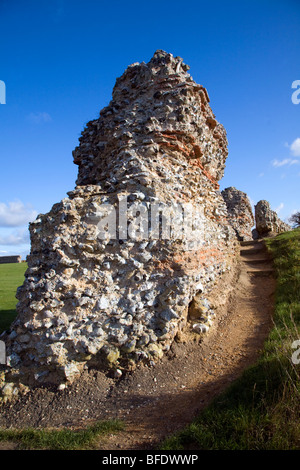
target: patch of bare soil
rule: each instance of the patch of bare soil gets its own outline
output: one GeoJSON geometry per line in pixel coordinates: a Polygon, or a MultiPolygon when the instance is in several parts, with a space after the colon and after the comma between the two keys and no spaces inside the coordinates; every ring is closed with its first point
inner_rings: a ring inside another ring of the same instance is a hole
{"type": "MultiPolygon", "coordinates": [[[[219,284],[212,300],[217,307],[217,314],[213,326],[205,336],[186,334],[180,341],[174,343],[169,353],[154,367],[141,366],[132,373],[116,380],[99,371],[93,370],[86,371],[80,381],[62,391],[46,388],[36,389],[12,403],[1,407],[0,428],[47,427],[55,428],[66,427],[77,428],[92,424],[95,420],[117,418],[125,421],[126,429],[99,442],[99,449],[108,450],[122,450],[153,449],[166,437],[187,425],[216,396],[241,374],[244,369],[256,361],[272,324],[273,298],[275,283],[271,270],[272,266],[263,247],[262,242],[243,247],[237,268],[219,284]]],[[[6,448],[3,442],[1,449],[6,448]]]]}

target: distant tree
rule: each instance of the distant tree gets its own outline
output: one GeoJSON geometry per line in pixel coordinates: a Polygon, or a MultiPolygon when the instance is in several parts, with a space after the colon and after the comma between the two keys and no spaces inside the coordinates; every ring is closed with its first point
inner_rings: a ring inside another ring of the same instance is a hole
{"type": "Polygon", "coordinates": [[[293,225],[295,227],[299,227],[300,225],[300,211],[297,212],[291,215],[289,219],[288,220],[292,226],[293,225]]]}

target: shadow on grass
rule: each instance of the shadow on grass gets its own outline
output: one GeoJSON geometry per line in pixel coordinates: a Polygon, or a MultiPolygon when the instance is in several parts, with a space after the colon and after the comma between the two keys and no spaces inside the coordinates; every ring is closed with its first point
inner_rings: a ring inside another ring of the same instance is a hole
{"type": "Polygon", "coordinates": [[[6,310],[0,310],[0,334],[4,331],[10,328],[11,323],[12,323],[15,318],[17,314],[16,309],[10,309],[6,310]]]}
{"type": "Polygon", "coordinates": [[[291,378],[296,381],[297,377],[290,377],[294,374],[289,368],[288,360],[283,359],[281,364],[277,358],[259,360],[257,365],[251,367],[223,393],[216,397],[210,405],[202,411],[198,417],[188,426],[183,430],[165,440],[159,450],[250,450],[293,449],[299,448],[299,431],[298,426],[299,406],[297,402],[299,397],[295,396],[295,400],[285,400],[290,395],[289,391],[291,378]],[[289,423],[283,427],[282,423],[289,423]]]}

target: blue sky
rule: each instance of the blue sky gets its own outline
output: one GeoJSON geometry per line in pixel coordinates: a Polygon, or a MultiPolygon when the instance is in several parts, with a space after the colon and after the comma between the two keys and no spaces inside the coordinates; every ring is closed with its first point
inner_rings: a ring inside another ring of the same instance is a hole
{"type": "Polygon", "coordinates": [[[163,49],[184,59],[194,80],[207,88],[213,112],[227,130],[229,154],[221,187],[234,186],[247,193],[253,203],[266,198],[274,209],[278,209],[281,218],[286,219],[294,210],[300,210],[300,104],[293,103],[292,94],[298,90],[292,88],[292,83],[300,79],[300,0],[238,0],[209,2],[200,0],[186,2],[175,0],[143,2],[131,1],[22,0],[0,0],[0,42],[1,46],[0,79],[6,84],[6,104],[0,104],[0,156],[1,160],[0,187],[0,254],[25,254],[29,252],[28,224],[37,214],[47,212],[74,187],[78,168],[72,161],[72,151],[86,122],[98,117],[100,110],[109,103],[116,78],[133,62],[148,62],[156,49],[163,49]]]}

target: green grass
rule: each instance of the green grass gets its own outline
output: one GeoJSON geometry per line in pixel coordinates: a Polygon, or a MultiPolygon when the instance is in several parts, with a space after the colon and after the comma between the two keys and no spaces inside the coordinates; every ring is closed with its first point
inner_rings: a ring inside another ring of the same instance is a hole
{"type": "Polygon", "coordinates": [[[0,264],[0,333],[9,327],[16,315],[16,308],[17,300],[15,296],[17,288],[23,284],[24,280],[24,274],[27,268],[27,263],[13,263],[9,264],[0,264]]]}
{"type": "Polygon", "coordinates": [[[300,449],[300,365],[293,364],[291,357],[294,351],[291,347],[293,341],[300,339],[300,228],[265,241],[273,257],[277,279],[275,298],[274,327],[265,343],[263,352],[258,362],[250,368],[221,395],[212,402],[187,428],[166,440],[161,446],[161,450],[182,450],[186,449],[203,450],[282,450],[300,449]]]}
{"type": "Polygon", "coordinates": [[[123,429],[124,427],[123,423],[118,420],[112,420],[110,421],[100,421],[95,424],[84,429],[75,431],[68,429],[54,430],[36,429],[14,430],[0,430],[0,441],[11,442],[17,443],[19,449],[33,450],[37,449],[50,450],[65,450],[88,449],[96,448],[99,438],[111,433],[117,432],[123,429]]]}

